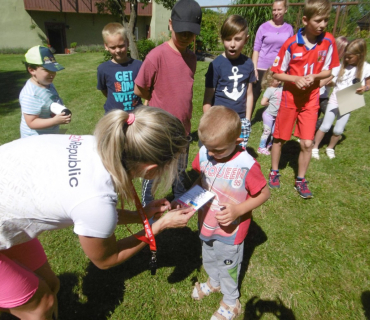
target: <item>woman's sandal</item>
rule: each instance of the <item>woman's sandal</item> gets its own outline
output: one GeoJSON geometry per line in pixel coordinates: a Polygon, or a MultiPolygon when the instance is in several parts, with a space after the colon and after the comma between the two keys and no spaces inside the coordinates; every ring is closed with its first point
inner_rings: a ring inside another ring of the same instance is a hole
{"type": "Polygon", "coordinates": [[[212,315],[211,320],[232,320],[234,319],[241,314],[241,305],[238,299],[236,301],[236,305],[234,306],[230,306],[226,304],[221,300],[219,309],[212,315]]]}
{"type": "MultiPolygon", "coordinates": [[[[194,300],[200,300],[207,296],[211,293],[216,292],[220,292],[221,289],[220,286],[215,288],[210,284],[210,280],[209,277],[206,283],[206,284],[210,290],[207,290],[207,292],[205,292],[202,290],[199,282],[196,282],[194,288],[196,289],[198,296],[194,296],[193,291],[191,295],[194,300]]],[[[193,290],[194,292],[194,289],[193,290]]]]}

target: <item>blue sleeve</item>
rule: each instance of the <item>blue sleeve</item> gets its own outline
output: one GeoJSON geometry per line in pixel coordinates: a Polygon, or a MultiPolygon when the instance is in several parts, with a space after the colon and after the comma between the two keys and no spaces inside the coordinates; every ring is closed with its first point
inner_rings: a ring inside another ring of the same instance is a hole
{"type": "Polygon", "coordinates": [[[208,70],[205,76],[205,87],[208,88],[216,88],[218,81],[218,75],[217,70],[215,70],[214,64],[212,61],[209,65],[208,70]]]}
{"type": "Polygon", "coordinates": [[[252,65],[251,66],[251,70],[249,79],[249,83],[252,83],[256,81],[256,79],[254,69],[254,65],[252,61],[251,62],[251,58],[250,60],[252,65]]]}
{"type": "Polygon", "coordinates": [[[205,87],[208,88],[214,88],[213,85],[213,64],[212,61],[209,65],[208,69],[205,75],[205,87]]]}
{"type": "Polygon", "coordinates": [[[103,64],[100,64],[97,70],[97,89],[100,90],[107,90],[106,82],[105,78],[105,74],[103,68],[104,70],[103,64]]]}

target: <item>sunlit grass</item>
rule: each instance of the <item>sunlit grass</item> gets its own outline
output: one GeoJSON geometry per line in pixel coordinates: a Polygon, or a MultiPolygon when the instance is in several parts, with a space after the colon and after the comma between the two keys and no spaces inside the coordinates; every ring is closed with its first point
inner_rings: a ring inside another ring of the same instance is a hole
{"type": "MultiPolygon", "coordinates": [[[[293,139],[284,147],[281,165],[282,185],[281,190],[273,190],[270,200],[254,212],[254,219],[246,243],[245,256],[241,278],[241,301],[246,319],[335,319],[369,319],[370,301],[370,260],[369,247],[370,167],[368,141],[370,137],[370,93],[365,94],[367,106],[356,111],[352,114],[341,141],[336,148],[337,159],[330,160],[324,155],[325,142],[320,152],[322,156],[320,161],[311,161],[307,176],[314,196],[313,200],[302,200],[293,188],[299,145],[293,139]]],[[[149,253],[146,249],[122,265],[111,270],[101,271],[91,265],[81,249],[77,237],[70,228],[50,233],[45,233],[40,237],[53,269],[61,279],[59,302],[61,320],[99,319],[180,319],[209,319],[218,306],[221,294],[214,294],[199,302],[192,301],[190,297],[192,285],[196,280],[205,281],[207,276],[202,267],[196,217],[193,217],[188,227],[181,230],[167,230],[157,237],[159,270],[154,278],[148,270],[149,253]]],[[[105,98],[96,88],[96,68],[103,60],[102,52],[70,55],[56,55],[57,60],[67,68],[58,73],[54,83],[64,102],[73,112],[72,123],[62,127],[72,134],[91,134],[96,123],[104,114],[103,106],[105,98]]],[[[17,100],[18,94],[28,77],[21,62],[22,55],[0,55],[0,145],[19,138],[20,109],[17,100]]],[[[195,78],[194,89],[192,129],[194,140],[191,145],[188,170],[198,150],[196,131],[202,111],[204,76],[209,64],[199,61],[195,78]]],[[[251,154],[256,157],[266,178],[270,167],[270,157],[256,154],[262,130],[262,123],[259,118],[263,109],[259,108],[249,144],[251,154]]],[[[125,227],[119,227],[116,232],[118,239],[130,234],[125,227]]],[[[142,228],[138,225],[133,231],[142,228]]]]}

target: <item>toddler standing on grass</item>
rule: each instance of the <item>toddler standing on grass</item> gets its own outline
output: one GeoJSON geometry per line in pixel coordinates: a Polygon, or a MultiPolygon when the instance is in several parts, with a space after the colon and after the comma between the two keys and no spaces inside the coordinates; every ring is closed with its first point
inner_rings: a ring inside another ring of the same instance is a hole
{"type": "Polygon", "coordinates": [[[202,246],[203,266],[209,277],[205,283],[196,283],[191,295],[194,300],[200,300],[213,292],[221,292],[223,296],[218,309],[212,316],[210,320],[228,320],[235,319],[241,312],[241,305],[239,301],[239,275],[243,256],[244,240],[248,232],[253,210],[261,205],[268,199],[270,194],[259,164],[240,146],[241,123],[238,114],[234,111],[223,106],[214,106],[203,115],[200,121],[198,132],[199,138],[203,144],[192,165],[194,170],[201,174],[200,185],[205,189],[215,194],[214,199],[202,207],[198,212],[198,221],[202,246]]]}
{"type": "Polygon", "coordinates": [[[276,117],[280,106],[282,94],[282,90],[281,81],[273,78],[273,73],[269,68],[262,79],[262,87],[265,91],[263,97],[260,104],[268,108],[263,112],[262,116],[263,120],[263,131],[258,149],[257,151],[259,154],[270,155],[270,151],[268,150],[272,145],[272,136],[271,136],[275,122],[276,117]],[[267,144],[269,139],[270,139],[268,146],[267,144]]]}
{"type": "Polygon", "coordinates": [[[59,96],[52,82],[55,78],[56,72],[64,69],[64,67],[57,63],[52,53],[48,48],[41,46],[36,46],[29,49],[25,55],[25,62],[26,68],[31,77],[26,83],[21,92],[19,98],[22,114],[20,128],[21,138],[37,135],[46,134],[55,134],[59,133],[59,124],[69,124],[71,120],[71,114],[67,115],[63,112],[57,115],[51,114],[50,107],[53,102],[55,102],[63,105],[63,101],[59,96]]]}

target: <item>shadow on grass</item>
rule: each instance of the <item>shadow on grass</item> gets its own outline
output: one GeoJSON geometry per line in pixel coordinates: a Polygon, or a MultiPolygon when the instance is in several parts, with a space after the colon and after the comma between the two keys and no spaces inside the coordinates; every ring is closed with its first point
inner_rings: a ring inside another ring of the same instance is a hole
{"type": "Polygon", "coordinates": [[[265,300],[261,299],[256,296],[254,296],[246,303],[245,307],[244,320],[258,320],[264,318],[265,313],[270,313],[276,317],[276,319],[283,320],[295,320],[296,318],[292,310],[284,306],[283,302],[278,298],[272,301],[270,300],[265,300]]]}
{"type": "MultiPolygon", "coordinates": [[[[91,263],[87,266],[86,273],[82,280],[82,297],[73,292],[75,286],[79,285],[77,275],[68,273],[59,276],[61,287],[58,295],[59,307],[59,318],[63,320],[67,319],[72,320],[89,319],[100,320],[106,319],[124,299],[125,281],[134,277],[144,272],[147,273],[147,277],[151,277],[149,269],[149,262],[151,255],[149,248],[147,247],[136,255],[121,265],[108,270],[100,270],[91,263]]],[[[174,229],[166,230],[156,237],[158,249],[157,255],[158,261],[158,269],[166,267],[176,267],[168,279],[169,284],[179,282],[185,279],[196,269],[200,270],[201,264],[201,248],[198,233],[186,227],[181,229],[174,229]]]]}
{"type": "Polygon", "coordinates": [[[21,90],[27,80],[30,76],[24,71],[11,71],[7,72],[0,72],[0,115],[5,115],[12,112],[18,108],[19,108],[18,98],[21,90]]]}
{"type": "Polygon", "coordinates": [[[89,319],[102,320],[107,318],[114,311],[116,307],[121,301],[125,287],[123,274],[119,267],[104,271],[99,269],[90,263],[86,271],[86,275],[83,279],[82,290],[84,297],[80,297],[82,301],[86,301],[86,303],[80,301],[79,295],[73,292],[74,287],[78,285],[78,279],[75,274],[67,273],[59,276],[61,287],[58,294],[59,312],[59,319],[63,320],[67,319],[70,320],[89,319]]]}
{"type": "Polygon", "coordinates": [[[361,295],[361,301],[363,306],[364,314],[366,320],[370,320],[370,291],[364,291],[361,295]]]}
{"type": "Polygon", "coordinates": [[[263,112],[268,108],[266,107],[262,107],[258,109],[255,113],[254,117],[252,117],[251,124],[253,125],[258,122],[261,122],[263,120],[262,116],[263,112]]]}
{"type": "Polygon", "coordinates": [[[284,144],[282,148],[280,161],[279,164],[279,169],[284,169],[289,165],[294,171],[295,173],[295,177],[298,173],[298,159],[300,151],[300,143],[294,140],[289,140],[284,144]]]}
{"type": "Polygon", "coordinates": [[[249,263],[253,253],[256,247],[262,244],[268,240],[267,236],[260,226],[252,219],[247,236],[244,241],[244,246],[243,261],[241,267],[239,278],[239,289],[240,291],[240,286],[243,280],[248,269],[249,263]]]}

